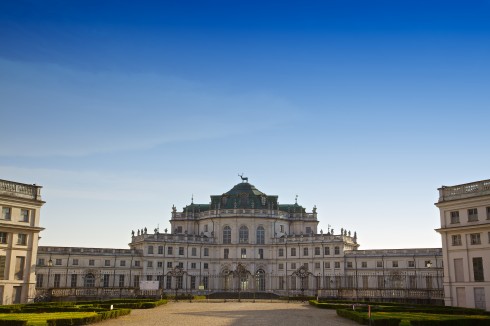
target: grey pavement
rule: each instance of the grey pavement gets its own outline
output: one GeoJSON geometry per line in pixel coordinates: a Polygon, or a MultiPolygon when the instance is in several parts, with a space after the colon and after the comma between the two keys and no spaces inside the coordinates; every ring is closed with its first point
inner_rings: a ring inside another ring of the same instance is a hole
{"type": "Polygon", "coordinates": [[[172,302],[153,309],[132,310],[130,315],[111,320],[104,321],[98,324],[102,326],[123,325],[166,325],[187,326],[214,325],[218,326],[267,325],[275,325],[286,326],[297,325],[312,326],[321,325],[346,326],[359,325],[352,321],[338,317],[334,310],[316,308],[306,303],[266,302],[258,301],[254,302],[185,302],[172,302]]]}

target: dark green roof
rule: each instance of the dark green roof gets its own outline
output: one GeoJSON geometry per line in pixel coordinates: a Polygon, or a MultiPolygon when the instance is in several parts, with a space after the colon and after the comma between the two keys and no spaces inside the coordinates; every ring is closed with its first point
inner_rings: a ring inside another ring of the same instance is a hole
{"type": "MultiPolygon", "coordinates": [[[[247,182],[244,182],[237,184],[229,191],[220,195],[212,195],[210,204],[197,204],[193,203],[184,207],[184,212],[202,212],[217,208],[222,209],[244,208],[247,209],[251,208],[260,209],[269,209],[278,210],[278,196],[275,195],[271,196],[264,193],[259,190],[253,185],[247,182]]],[[[305,212],[306,209],[296,203],[294,204],[279,204],[279,210],[292,213],[301,212],[305,212]]]]}

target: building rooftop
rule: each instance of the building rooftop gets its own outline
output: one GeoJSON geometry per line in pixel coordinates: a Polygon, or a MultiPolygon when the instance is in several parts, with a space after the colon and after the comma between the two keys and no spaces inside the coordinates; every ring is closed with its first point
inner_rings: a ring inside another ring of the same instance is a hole
{"type": "Polygon", "coordinates": [[[490,195],[490,179],[458,185],[450,186],[443,186],[437,190],[439,190],[439,203],[449,201],[487,195],[490,195]]]}
{"type": "Polygon", "coordinates": [[[28,199],[34,200],[41,201],[41,188],[43,187],[33,184],[26,184],[5,180],[0,180],[0,195],[28,199]]]}

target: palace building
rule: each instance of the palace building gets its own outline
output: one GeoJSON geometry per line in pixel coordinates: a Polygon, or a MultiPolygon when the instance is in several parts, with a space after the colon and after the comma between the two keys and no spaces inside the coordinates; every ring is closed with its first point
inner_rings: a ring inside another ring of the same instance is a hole
{"type": "Polygon", "coordinates": [[[36,296],[35,281],[35,270],[39,233],[43,228],[39,227],[40,211],[41,207],[44,203],[41,199],[41,190],[40,186],[0,180],[0,207],[1,211],[0,222],[0,304],[24,303],[36,296]]]}
{"type": "Polygon", "coordinates": [[[490,300],[486,300],[490,295],[490,179],[448,187],[444,186],[439,189],[439,201],[435,204],[440,210],[440,218],[441,226],[437,231],[442,235],[442,246],[444,261],[444,280],[445,304],[449,306],[455,306],[486,309],[490,311],[490,300]]]}
{"type": "Polygon", "coordinates": [[[341,229],[318,230],[318,215],[316,207],[309,211],[297,202],[288,204],[279,203],[278,196],[265,194],[242,177],[242,181],[223,194],[211,196],[209,203],[200,204],[192,202],[179,211],[173,206],[170,218],[170,230],[142,229],[132,233],[128,249],[64,247],[40,246],[37,257],[36,284],[38,295],[60,300],[85,297],[100,298],[171,294],[207,294],[213,297],[247,296],[262,297],[310,295],[333,298],[443,303],[443,257],[441,248],[360,250],[357,233],[341,229]]]}

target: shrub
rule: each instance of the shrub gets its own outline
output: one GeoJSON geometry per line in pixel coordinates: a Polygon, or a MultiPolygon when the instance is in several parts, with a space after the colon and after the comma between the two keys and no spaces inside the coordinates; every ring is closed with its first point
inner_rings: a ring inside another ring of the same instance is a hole
{"type": "Polygon", "coordinates": [[[469,318],[464,319],[460,319],[440,320],[410,320],[410,324],[414,326],[486,326],[490,325],[490,319],[483,319],[469,318]]]}
{"type": "Polygon", "coordinates": [[[0,326],[27,326],[27,321],[25,320],[0,320],[0,326]]]}
{"type": "MultiPolygon", "coordinates": [[[[369,323],[369,319],[362,314],[358,312],[346,309],[339,309],[336,311],[339,316],[350,319],[359,323],[359,324],[368,325],[369,323]]],[[[373,319],[376,326],[397,326],[400,324],[401,320],[400,318],[375,318],[377,319],[373,319]]]]}

